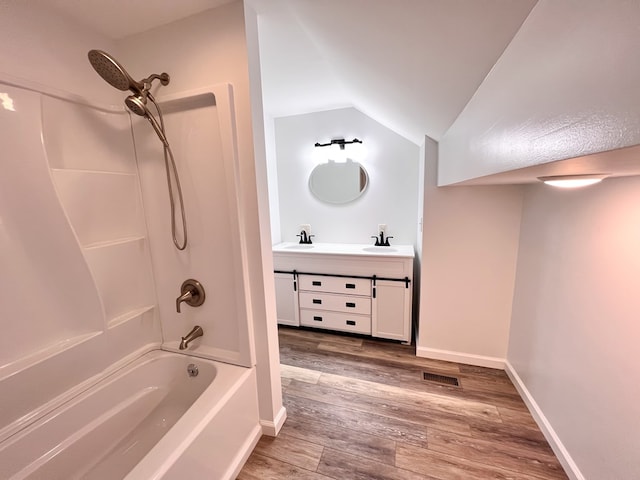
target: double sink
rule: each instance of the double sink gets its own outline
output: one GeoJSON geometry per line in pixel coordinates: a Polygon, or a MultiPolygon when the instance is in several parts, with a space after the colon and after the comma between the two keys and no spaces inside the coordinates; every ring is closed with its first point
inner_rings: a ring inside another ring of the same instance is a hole
{"type": "Polygon", "coordinates": [[[352,255],[396,256],[405,257],[414,257],[413,247],[409,245],[379,246],[375,246],[368,244],[343,244],[325,243],[303,244],[291,242],[285,242],[273,246],[273,252],[297,252],[327,254],[352,255]]]}

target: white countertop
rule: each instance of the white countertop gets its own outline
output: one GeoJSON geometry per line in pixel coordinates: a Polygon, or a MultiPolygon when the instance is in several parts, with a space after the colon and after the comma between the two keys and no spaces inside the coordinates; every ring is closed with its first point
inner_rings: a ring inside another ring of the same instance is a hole
{"type": "Polygon", "coordinates": [[[302,244],[291,242],[283,242],[272,247],[273,253],[310,254],[354,255],[362,256],[385,257],[414,257],[414,250],[412,245],[392,245],[388,247],[380,246],[376,246],[369,244],[344,244],[324,243],[302,244]]]}

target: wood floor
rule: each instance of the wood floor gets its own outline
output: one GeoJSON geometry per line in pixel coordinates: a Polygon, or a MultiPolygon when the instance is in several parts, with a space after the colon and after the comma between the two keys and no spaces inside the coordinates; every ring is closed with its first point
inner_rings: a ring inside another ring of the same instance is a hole
{"type": "Polygon", "coordinates": [[[410,480],[427,479],[454,480],[516,479],[529,480],[567,479],[566,475],[509,379],[503,371],[424,359],[415,357],[415,347],[359,337],[282,327],[279,331],[284,405],[287,410],[287,420],[277,438],[263,436],[238,477],[239,480],[297,479],[302,480],[364,480],[377,479],[410,480]],[[459,378],[460,386],[447,385],[423,379],[424,372],[459,378]]]}

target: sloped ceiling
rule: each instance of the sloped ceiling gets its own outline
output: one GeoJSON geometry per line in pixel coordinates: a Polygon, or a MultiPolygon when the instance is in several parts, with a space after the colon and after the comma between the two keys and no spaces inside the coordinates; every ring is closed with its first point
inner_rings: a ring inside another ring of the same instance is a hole
{"type": "Polygon", "coordinates": [[[342,0],[251,0],[250,4],[258,11],[265,113],[277,117],[347,106],[354,107],[417,144],[422,144],[425,134],[439,140],[465,106],[524,21],[536,2],[532,0],[342,0]]]}
{"type": "MultiPolygon", "coordinates": [[[[417,144],[421,144],[426,134],[438,141],[461,111],[511,40],[535,4],[535,0],[245,0],[258,13],[265,113],[272,118],[348,106],[354,107],[417,144]]],[[[35,6],[45,5],[112,39],[117,40],[228,3],[233,0],[55,0],[25,0],[35,6]]]]}

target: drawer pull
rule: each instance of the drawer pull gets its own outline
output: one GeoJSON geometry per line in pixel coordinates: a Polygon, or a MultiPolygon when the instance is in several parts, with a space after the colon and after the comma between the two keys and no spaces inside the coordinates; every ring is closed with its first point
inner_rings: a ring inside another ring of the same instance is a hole
{"type": "Polygon", "coordinates": [[[356,287],[356,285],[352,283],[346,283],[345,286],[346,289],[355,289],[356,287]]]}
{"type": "Polygon", "coordinates": [[[346,307],[353,308],[357,307],[355,306],[357,305],[353,302],[346,302],[346,307]]]}
{"type": "Polygon", "coordinates": [[[322,282],[320,281],[312,281],[312,285],[315,286],[321,286],[322,284],[322,282]]]}
{"type": "Polygon", "coordinates": [[[346,324],[351,326],[355,326],[356,325],[356,321],[352,320],[346,320],[346,324]]]}
{"type": "Polygon", "coordinates": [[[313,319],[315,321],[319,321],[319,322],[323,321],[323,317],[319,316],[314,316],[313,319]]]}
{"type": "Polygon", "coordinates": [[[313,304],[322,304],[322,300],[320,299],[314,299],[312,300],[313,304]]]}

